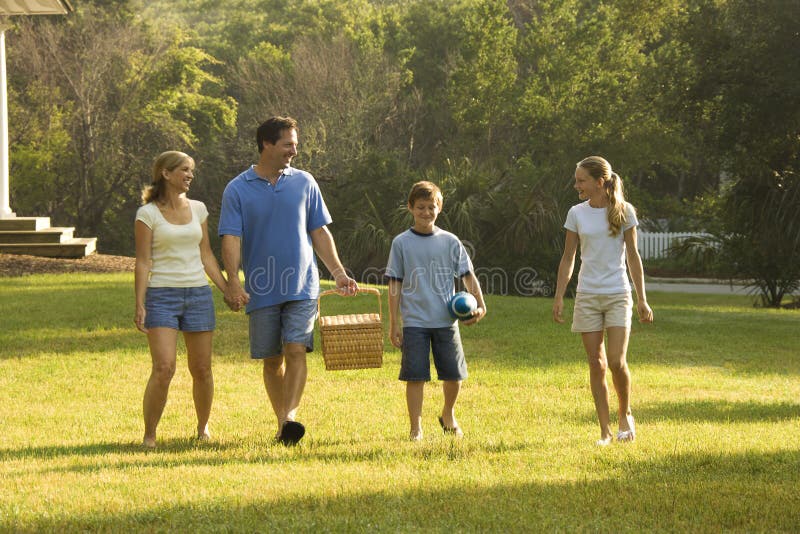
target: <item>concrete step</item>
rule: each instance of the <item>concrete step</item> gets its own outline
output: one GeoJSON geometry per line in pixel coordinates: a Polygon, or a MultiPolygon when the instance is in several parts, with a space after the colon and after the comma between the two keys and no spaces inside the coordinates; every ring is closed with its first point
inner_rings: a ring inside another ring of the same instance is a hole
{"type": "Polygon", "coordinates": [[[50,217],[11,217],[13,218],[4,219],[0,218],[0,231],[35,231],[48,228],[50,227],[50,217]]]}
{"type": "Polygon", "coordinates": [[[53,227],[33,231],[29,230],[21,231],[0,231],[0,244],[14,244],[37,243],[61,243],[66,242],[74,237],[74,227],[53,227]]]}
{"type": "Polygon", "coordinates": [[[73,238],[61,243],[37,243],[15,244],[0,244],[0,253],[13,254],[21,254],[38,256],[68,258],[78,258],[87,256],[96,252],[96,246],[97,238],[73,238]]]}

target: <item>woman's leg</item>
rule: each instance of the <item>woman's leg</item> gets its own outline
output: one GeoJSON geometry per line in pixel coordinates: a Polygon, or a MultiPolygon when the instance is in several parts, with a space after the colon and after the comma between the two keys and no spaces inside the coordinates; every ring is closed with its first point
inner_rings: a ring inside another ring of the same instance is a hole
{"type": "Polygon", "coordinates": [[[603,331],[582,333],[582,339],[587,356],[590,370],[590,385],[601,430],[601,440],[609,440],[612,436],[610,428],[608,389],[606,381],[606,371],[608,364],[603,343],[604,337],[603,331]]]}
{"type": "Polygon", "coordinates": [[[214,384],[211,364],[213,331],[203,331],[201,332],[185,332],[184,337],[187,349],[188,367],[193,380],[193,397],[197,418],[197,437],[201,439],[209,439],[208,425],[214,394],[214,384]]]}
{"type": "Polygon", "coordinates": [[[143,403],[143,410],[145,429],[143,444],[147,447],[154,447],[156,440],[156,429],[164,409],[171,380],[175,372],[177,344],[177,330],[163,327],[149,328],[148,337],[152,362],[151,374],[146,386],[143,403]]]}
{"type": "Polygon", "coordinates": [[[624,327],[608,327],[607,332],[607,354],[608,366],[611,372],[614,385],[617,394],[619,406],[619,429],[621,433],[633,431],[630,403],[631,379],[626,356],[629,337],[629,329],[624,327]]]}

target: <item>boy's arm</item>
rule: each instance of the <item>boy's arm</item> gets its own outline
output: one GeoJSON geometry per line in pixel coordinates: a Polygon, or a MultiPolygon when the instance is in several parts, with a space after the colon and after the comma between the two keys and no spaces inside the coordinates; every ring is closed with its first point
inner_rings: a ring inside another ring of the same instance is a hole
{"type": "Polygon", "coordinates": [[[402,286],[402,281],[394,279],[389,280],[388,292],[390,331],[389,335],[392,345],[398,348],[402,348],[402,327],[400,319],[399,309],[402,286]]]}
{"type": "Polygon", "coordinates": [[[487,309],[479,282],[472,272],[462,276],[462,280],[467,291],[473,295],[477,302],[478,306],[470,319],[462,322],[463,325],[469,326],[481,320],[487,314],[487,309]]]}

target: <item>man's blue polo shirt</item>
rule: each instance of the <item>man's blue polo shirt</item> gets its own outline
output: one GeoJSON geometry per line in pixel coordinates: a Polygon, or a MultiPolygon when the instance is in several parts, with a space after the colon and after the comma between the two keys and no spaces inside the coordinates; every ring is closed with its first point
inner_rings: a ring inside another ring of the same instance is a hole
{"type": "Polygon", "coordinates": [[[317,299],[319,294],[319,275],[309,232],[333,222],[312,174],[290,167],[285,169],[274,186],[261,177],[251,167],[228,183],[223,194],[218,231],[220,236],[229,235],[240,237],[242,241],[242,264],[245,275],[245,289],[251,296],[246,309],[248,313],[260,308],[294,300],[317,299]]]}

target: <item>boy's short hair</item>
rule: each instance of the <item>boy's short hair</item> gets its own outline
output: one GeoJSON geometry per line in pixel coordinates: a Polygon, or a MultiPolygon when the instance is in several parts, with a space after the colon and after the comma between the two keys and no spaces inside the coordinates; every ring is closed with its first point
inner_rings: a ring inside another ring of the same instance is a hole
{"type": "Polygon", "coordinates": [[[434,183],[427,181],[421,181],[414,184],[412,187],[408,197],[408,203],[409,207],[413,207],[415,202],[420,199],[425,200],[433,200],[441,210],[443,203],[443,195],[440,188],[434,183]]]}

